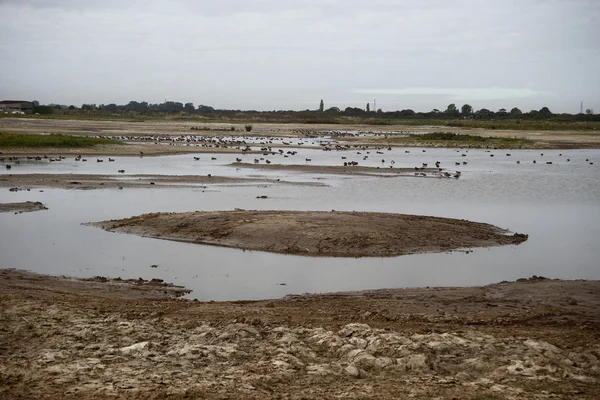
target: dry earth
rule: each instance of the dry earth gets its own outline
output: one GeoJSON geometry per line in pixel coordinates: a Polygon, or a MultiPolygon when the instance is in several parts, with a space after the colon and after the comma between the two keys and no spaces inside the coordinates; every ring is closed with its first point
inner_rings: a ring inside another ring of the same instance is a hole
{"type": "Polygon", "coordinates": [[[453,288],[394,289],[337,294],[290,296],[282,299],[247,302],[201,302],[169,299],[169,288],[142,283],[90,282],[53,278],[15,270],[0,270],[0,398],[20,399],[55,398],[99,399],[285,399],[376,398],[497,400],[506,399],[598,399],[600,391],[600,281],[565,281],[534,278],[479,287],[453,288]]]}
{"type": "Polygon", "coordinates": [[[304,186],[327,186],[318,182],[289,182],[276,179],[256,178],[236,178],[217,176],[179,175],[110,175],[88,174],[0,174],[0,187],[8,187],[15,191],[37,188],[88,189],[123,188],[147,188],[166,187],[170,188],[185,187],[198,187],[205,188],[209,185],[219,184],[223,185],[232,184],[240,184],[261,185],[270,184],[304,186]]]}
{"type": "Polygon", "coordinates": [[[0,213],[5,212],[10,212],[19,213],[36,211],[49,209],[41,202],[37,202],[27,201],[28,202],[4,203],[0,203],[0,213]]]}
{"type": "Polygon", "coordinates": [[[520,243],[527,240],[527,235],[521,234],[508,235],[506,231],[492,225],[462,220],[436,217],[386,213],[323,211],[249,211],[236,209],[235,211],[222,211],[175,213],[151,213],[124,219],[89,223],[112,232],[129,233],[148,237],[279,253],[319,256],[359,257],[366,256],[393,256],[423,252],[442,252],[474,247],[485,247],[520,243]]]}

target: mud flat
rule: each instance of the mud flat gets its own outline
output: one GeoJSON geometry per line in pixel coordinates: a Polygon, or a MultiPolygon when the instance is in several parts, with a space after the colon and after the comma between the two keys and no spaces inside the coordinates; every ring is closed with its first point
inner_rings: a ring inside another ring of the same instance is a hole
{"type": "Polygon", "coordinates": [[[386,213],[322,211],[258,211],[236,210],[231,211],[172,213],[157,213],[145,214],[126,219],[88,223],[112,232],[128,233],[148,237],[278,253],[319,256],[358,257],[366,256],[384,257],[426,252],[442,252],[474,247],[483,247],[518,244],[526,240],[528,236],[523,234],[509,235],[505,230],[488,224],[455,219],[386,213]]]}
{"type": "Polygon", "coordinates": [[[0,270],[0,397],[15,399],[49,398],[126,399],[242,398],[247,399],[365,398],[464,399],[597,399],[600,389],[600,281],[562,281],[535,277],[480,287],[393,289],[348,293],[290,296],[282,299],[247,302],[197,302],[172,298],[148,284],[121,284],[100,279],[89,282],[44,276],[16,270],[0,270]]]}
{"type": "MultiPolygon", "coordinates": [[[[81,135],[104,135],[109,136],[132,135],[187,135],[191,133],[203,133],[189,130],[195,126],[205,126],[209,129],[206,133],[212,136],[217,134],[232,135],[227,129],[234,125],[238,130],[233,133],[242,136],[270,136],[303,137],[317,135],[322,131],[357,131],[385,133],[392,131],[429,132],[454,132],[485,136],[506,137],[510,138],[517,137],[539,142],[526,147],[565,148],[600,148],[600,136],[595,132],[565,129],[564,131],[483,129],[470,127],[393,125],[345,124],[259,123],[252,123],[254,129],[249,133],[242,130],[245,122],[239,121],[232,123],[218,123],[195,120],[186,121],[176,120],[144,120],[128,121],[124,120],[72,119],[16,118],[0,118],[0,131],[27,133],[38,133],[42,132],[81,135]]],[[[120,146],[114,149],[108,148],[100,150],[99,154],[119,155],[136,153],[134,146],[146,147],[145,153],[162,154],[176,152],[210,151],[210,149],[199,147],[162,146],[156,145],[154,149],[149,145],[131,145],[133,148],[125,149],[120,146]]],[[[435,147],[436,143],[412,143],[412,145],[435,147]]],[[[387,142],[383,137],[376,143],[383,146],[387,142]]],[[[7,150],[6,154],[19,154],[12,150],[7,150]]],[[[30,150],[24,149],[22,154],[29,154],[30,150]]],[[[393,142],[389,141],[389,145],[401,145],[393,142]]],[[[347,143],[359,144],[351,140],[347,143]]],[[[61,151],[55,154],[67,154],[61,151]]],[[[364,144],[373,143],[368,140],[364,144]]],[[[80,154],[74,152],[69,154],[80,154]]]]}
{"type": "Polygon", "coordinates": [[[33,188],[43,188],[48,187],[66,189],[80,189],[84,190],[114,188],[147,188],[166,187],[170,188],[185,187],[192,187],[219,184],[223,185],[235,184],[263,185],[268,184],[307,186],[326,186],[325,184],[314,182],[290,182],[273,179],[249,178],[236,178],[217,176],[179,175],[146,175],[142,174],[132,175],[69,174],[11,174],[9,175],[0,175],[0,187],[8,187],[15,191],[33,188]]]}
{"type": "Polygon", "coordinates": [[[28,202],[4,203],[0,203],[0,213],[7,212],[13,212],[17,213],[30,212],[42,210],[47,210],[47,208],[42,202],[38,202],[26,201],[28,202]]]}
{"type": "Polygon", "coordinates": [[[412,176],[417,171],[426,174],[438,174],[443,170],[438,168],[414,167],[408,168],[404,167],[400,168],[387,168],[356,166],[335,166],[313,165],[292,165],[270,164],[233,163],[228,166],[239,168],[245,168],[265,170],[290,171],[312,173],[351,175],[382,176],[386,177],[400,175],[404,176],[408,175],[412,176]]]}
{"type": "MultiPolygon", "coordinates": [[[[175,145],[171,146],[162,144],[142,143],[130,143],[132,144],[114,145],[100,145],[92,147],[76,148],[43,148],[21,147],[0,148],[0,152],[8,156],[37,156],[42,155],[55,156],[62,155],[104,156],[156,156],[195,153],[210,153],[243,154],[242,150],[234,147],[205,147],[189,145],[175,145]]],[[[253,151],[248,151],[249,154],[261,154],[264,152],[253,151]]]]}

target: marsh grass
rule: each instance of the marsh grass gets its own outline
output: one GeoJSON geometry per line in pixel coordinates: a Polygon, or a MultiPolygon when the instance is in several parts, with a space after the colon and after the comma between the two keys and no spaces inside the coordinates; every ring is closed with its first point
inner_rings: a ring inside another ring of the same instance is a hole
{"type": "Polygon", "coordinates": [[[41,148],[45,147],[52,148],[68,148],[91,147],[98,145],[108,145],[123,144],[122,142],[112,139],[56,134],[43,135],[35,134],[0,133],[0,148],[23,147],[28,147],[41,148]]]}
{"type": "Polygon", "coordinates": [[[534,148],[536,142],[525,138],[509,137],[493,137],[464,134],[459,134],[451,132],[432,132],[434,133],[412,134],[405,136],[388,136],[384,141],[393,145],[412,146],[456,147],[491,148],[534,148]]]}

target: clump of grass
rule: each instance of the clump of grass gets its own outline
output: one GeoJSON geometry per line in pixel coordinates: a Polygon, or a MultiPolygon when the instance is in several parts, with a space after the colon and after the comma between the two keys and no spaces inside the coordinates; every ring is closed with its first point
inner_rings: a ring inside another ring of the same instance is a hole
{"type": "Polygon", "coordinates": [[[4,133],[0,132],[0,148],[17,147],[28,147],[41,148],[45,147],[52,148],[68,148],[91,147],[98,145],[124,144],[117,140],[105,138],[100,138],[81,136],[77,136],[58,134],[43,135],[35,134],[26,134],[4,133]]]}

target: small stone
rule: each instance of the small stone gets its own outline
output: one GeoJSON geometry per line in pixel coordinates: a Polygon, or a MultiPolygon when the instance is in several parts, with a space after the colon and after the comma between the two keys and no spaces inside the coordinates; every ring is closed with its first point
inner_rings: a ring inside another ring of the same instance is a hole
{"type": "Polygon", "coordinates": [[[357,367],[351,364],[344,369],[344,370],[347,375],[357,378],[359,377],[360,373],[357,367]]]}

